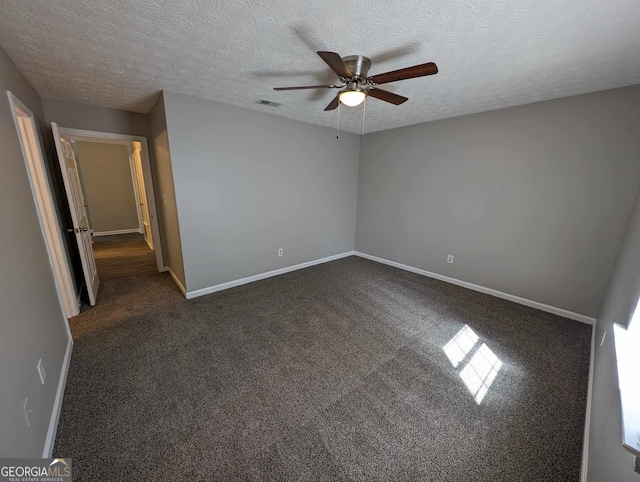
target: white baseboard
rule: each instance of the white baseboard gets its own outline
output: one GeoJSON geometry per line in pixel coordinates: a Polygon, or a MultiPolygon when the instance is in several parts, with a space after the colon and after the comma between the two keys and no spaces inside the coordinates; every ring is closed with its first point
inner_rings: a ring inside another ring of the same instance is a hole
{"type": "Polygon", "coordinates": [[[534,301],[530,300],[489,288],[436,273],[427,271],[400,263],[364,253],[355,251],[354,255],[401,269],[463,287],[479,292],[487,294],[533,308],[560,316],[595,326],[595,319],[591,317],[534,301]]]}
{"type": "Polygon", "coordinates": [[[186,294],[187,299],[190,299],[224,290],[245,284],[276,276],[297,270],[332,261],[354,255],[355,251],[349,251],[343,253],[294,265],[270,271],[228,282],[188,292],[186,294]]]}
{"type": "Polygon", "coordinates": [[[71,355],[73,343],[73,340],[69,337],[62,366],[57,390],[49,425],[42,456],[44,458],[50,458],[52,454],[62,405],[71,355]]]}
{"type": "Polygon", "coordinates": [[[141,232],[138,228],[135,228],[131,229],[115,230],[111,231],[93,232],[93,236],[100,236],[115,235],[124,234],[137,233],[141,234],[141,232]]]}
{"type": "Polygon", "coordinates": [[[176,284],[186,298],[190,298],[189,297],[186,290],[182,283],[175,274],[169,267],[164,267],[166,268],[162,271],[168,271],[176,284]]]}
{"type": "Polygon", "coordinates": [[[593,382],[594,373],[596,333],[596,326],[594,326],[592,330],[591,350],[590,363],[588,386],[587,401],[585,417],[585,426],[583,440],[583,447],[581,468],[580,477],[581,482],[587,482],[588,464],[589,440],[590,420],[592,400],[593,382]]]}

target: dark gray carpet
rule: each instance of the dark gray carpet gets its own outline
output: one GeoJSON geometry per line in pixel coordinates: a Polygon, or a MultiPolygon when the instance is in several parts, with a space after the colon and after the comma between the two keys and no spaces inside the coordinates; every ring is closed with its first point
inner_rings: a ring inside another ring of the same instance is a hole
{"type": "Polygon", "coordinates": [[[578,480],[583,436],[591,330],[589,326],[363,259],[351,257],[188,301],[183,298],[168,275],[144,275],[108,280],[102,286],[98,305],[73,319],[74,348],[54,452],[56,456],[72,457],[76,481],[121,480],[366,480],[517,481],[578,480]],[[503,364],[482,402],[478,405],[459,374],[484,342],[503,364]],[[456,369],[442,349],[467,324],[480,340],[456,369]]]}

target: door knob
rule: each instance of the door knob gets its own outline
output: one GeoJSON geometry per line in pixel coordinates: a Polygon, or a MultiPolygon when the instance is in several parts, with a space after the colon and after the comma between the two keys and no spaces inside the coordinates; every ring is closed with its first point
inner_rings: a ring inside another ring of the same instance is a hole
{"type": "Polygon", "coordinates": [[[66,231],[70,233],[74,233],[75,231],[74,229],[70,228],[69,227],[66,231]]]}
{"type": "Polygon", "coordinates": [[[86,227],[85,227],[78,228],[81,230],[79,231],[86,232],[88,231],[88,228],[86,227]]]}

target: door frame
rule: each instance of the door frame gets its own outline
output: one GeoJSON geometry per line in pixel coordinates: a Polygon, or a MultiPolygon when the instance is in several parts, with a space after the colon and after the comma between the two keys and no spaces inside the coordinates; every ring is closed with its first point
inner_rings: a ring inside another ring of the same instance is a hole
{"type": "MultiPolygon", "coordinates": [[[[11,91],[7,91],[9,102],[34,199],[36,210],[43,235],[49,259],[60,304],[66,319],[79,314],[79,306],[68,258],[52,194],[46,167],[39,139],[35,118],[31,110],[18,99],[11,91]],[[21,125],[22,120],[27,123],[26,129],[21,125]]],[[[68,338],[72,339],[68,321],[66,327],[68,338]]]]}
{"type": "MultiPolygon", "coordinates": [[[[138,185],[134,169],[133,161],[132,157],[134,150],[131,143],[127,146],[128,150],[128,157],[129,165],[133,188],[136,205],[136,210],[138,218],[138,225],[140,234],[144,234],[143,217],[141,207],[141,196],[138,185]]],[[[144,173],[142,176],[144,181],[144,173]]]]}
{"type": "MultiPolygon", "coordinates": [[[[102,236],[106,235],[130,233],[134,232],[143,233],[143,227],[142,214],[139,206],[140,198],[130,157],[133,151],[132,146],[132,141],[128,141],[83,137],[74,135],[70,135],[71,143],[82,142],[104,144],[120,145],[127,148],[127,155],[129,163],[129,168],[132,180],[134,195],[136,206],[136,211],[138,219],[138,227],[137,231],[131,229],[116,231],[98,232],[97,234],[92,228],[92,234],[95,236],[102,236]]],[[[82,169],[80,165],[79,171],[81,180],[82,182],[82,169]]],[[[76,159],[81,163],[82,159],[76,159]]],[[[143,174],[143,181],[144,179],[144,172],[143,174]]]]}
{"type": "Polygon", "coordinates": [[[162,250],[162,241],[159,228],[156,201],[152,175],[149,151],[147,138],[142,136],[137,136],[80,129],[73,128],[69,128],[58,125],[59,133],[69,135],[73,140],[86,141],[80,138],[92,138],[96,142],[104,141],[107,143],[115,141],[136,142],[140,142],[142,147],[141,154],[144,181],[147,197],[147,203],[151,220],[152,236],[158,271],[166,271],[162,250]]]}
{"type": "MultiPolygon", "coordinates": [[[[136,198],[139,216],[140,226],[140,231],[151,250],[155,249],[153,242],[154,242],[152,232],[147,233],[147,229],[145,227],[145,210],[149,225],[151,219],[148,205],[146,203],[146,188],[144,184],[144,177],[142,161],[142,144],[130,144],[129,149],[130,153],[129,157],[130,165],[136,198]],[[141,193],[144,193],[144,209],[142,209],[143,204],[139,201],[143,197],[141,193]],[[142,185],[138,185],[141,180],[142,185]]],[[[148,229],[151,229],[150,224],[148,229]]]]}

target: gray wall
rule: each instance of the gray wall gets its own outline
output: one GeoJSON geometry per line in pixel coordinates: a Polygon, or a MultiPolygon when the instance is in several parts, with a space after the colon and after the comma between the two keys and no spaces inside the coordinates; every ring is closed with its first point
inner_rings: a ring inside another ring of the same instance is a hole
{"type": "Polygon", "coordinates": [[[0,48],[0,165],[0,224],[3,228],[0,243],[1,262],[0,267],[0,407],[0,457],[41,457],[52,411],[67,341],[64,316],[59,301],[24,161],[6,93],[10,89],[36,116],[41,131],[44,117],[40,98],[0,48]],[[21,412],[23,398],[29,398],[32,426],[27,428],[21,412]],[[39,357],[43,360],[47,374],[46,383],[41,385],[36,369],[39,357]]]}
{"type": "Polygon", "coordinates": [[[186,286],[180,231],[176,201],[172,163],[172,156],[169,149],[169,140],[166,121],[164,97],[162,93],[149,114],[151,142],[150,148],[154,153],[151,157],[152,169],[155,173],[155,188],[162,241],[163,245],[163,254],[165,263],[182,283],[183,287],[186,286]]]}
{"type": "Polygon", "coordinates": [[[55,99],[43,99],[43,106],[47,123],[55,122],[63,127],[139,136],[149,137],[149,115],[120,110],[111,108],[101,107],[55,99]]]}
{"type": "Polygon", "coordinates": [[[640,85],[445,120],[367,135],[361,145],[356,250],[593,317],[599,312],[640,182],[640,85]],[[455,255],[454,265],[445,263],[447,254],[455,255]]]}
{"type": "Polygon", "coordinates": [[[180,94],[165,92],[166,113],[188,291],[195,290],[288,266],[353,250],[360,137],[346,133],[337,141],[334,130],[180,94]],[[277,257],[277,248],[284,248],[284,257],[277,257]]]}
{"type": "Polygon", "coordinates": [[[595,482],[606,481],[629,482],[638,482],[640,476],[634,472],[632,456],[622,446],[621,414],[612,323],[627,325],[633,314],[640,295],[640,197],[636,202],[616,264],[613,276],[596,327],[596,343],[590,426],[588,466],[588,481],[595,482]],[[602,347],[599,346],[606,329],[606,335],[602,347]]]}
{"type": "Polygon", "coordinates": [[[92,229],[97,233],[111,231],[134,229],[140,228],[130,165],[128,148],[124,145],[89,142],[76,142],[78,157],[86,200],[89,208],[92,229]]]}

